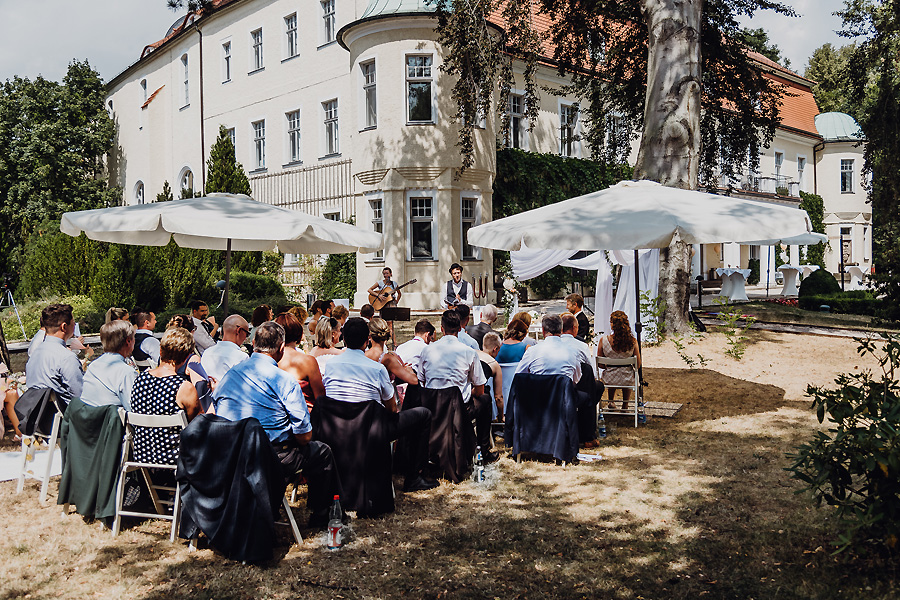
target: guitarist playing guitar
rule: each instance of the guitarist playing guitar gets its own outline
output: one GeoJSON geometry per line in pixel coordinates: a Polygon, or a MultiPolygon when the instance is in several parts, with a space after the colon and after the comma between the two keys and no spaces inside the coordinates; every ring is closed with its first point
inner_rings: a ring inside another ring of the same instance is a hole
{"type": "MultiPolygon", "coordinates": [[[[369,301],[372,305],[374,309],[379,311],[385,306],[392,307],[397,306],[399,300],[402,295],[400,289],[417,281],[413,280],[398,286],[392,279],[392,271],[390,267],[386,267],[382,270],[383,280],[375,283],[367,290],[369,295],[369,301]]],[[[388,322],[391,332],[392,344],[393,342],[393,321],[388,322]]]]}

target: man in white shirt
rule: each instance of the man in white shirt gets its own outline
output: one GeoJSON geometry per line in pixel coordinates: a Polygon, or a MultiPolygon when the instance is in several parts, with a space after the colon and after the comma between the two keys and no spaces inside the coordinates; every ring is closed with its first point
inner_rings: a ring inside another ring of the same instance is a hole
{"type": "Polygon", "coordinates": [[[562,321],[559,315],[545,315],[542,320],[543,340],[537,344],[528,348],[525,353],[517,368],[515,373],[527,373],[539,375],[565,375],[571,378],[577,384],[581,377],[581,361],[576,352],[565,343],[560,337],[562,329],[562,321]]]}
{"type": "Polygon", "coordinates": [[[481,350],[479,343],[471,336],[466,332],[466,328],[469,322],[471,311],[468,305],[460,304],[455,307],[455,309],[459,315],[461,328],[458,334],[458,339],[463,343],[477,352],[481,350]]]}
{"type": "Polygon", "coordinates": [[[562,326],[562,333],[559,338],[576,352],[579,360],[592,366],[596,379],[596,361],[592,356],[591,350],[587,343],[580,340],[575,337],[579,326],[576,317],[570,313],[561,314],[562,326]]]}
{"type": "Polygon", "coordinates": [[[234,314],[226,318],[222,325],[223,336],[221,341],[208,349],[201,355],[201,365],[208,375],[217,382],[222,380],[227,371],[236,365],[248,359],[248,354],[241,349],[249,334],[248,322],[240,315],[234,314]]]}
{"type": "Polygon", "coordinates": [[[421,355],[424,350],[434,339],[435,329],[428,319],[420,319],[415,326],[415,337],[412,339],[399,345],[395,351],[402,361],[413,369],[418,377],[419,372],[421,355]]]}
{"type": "Polygon", "coordinates": [[[462,279],[462,266],[457,263],[453,263],[449,269],[452,279],[447,282],[443,291],[440,304],[442,308],[447,309],[462,304],[472,307],[473,303],[473,293],[468,283],[462,279]]]}
{"type": "Polygon", "coordinates": [[[192,316],[195,327],[193,334],[197,351],[202,355],[206,349],[211,347],[216,344],[214,337],[218,330],[218,326],[215,321],[214,317],[209,317],[209,307],[205,302],[197,300],[191,302],[190,307],[192,311],[192,316]]]}
{"type": "Polygon", "coordinates": [[[369,336],[368,324],[358,316],[347,320],[342,330],[346,347],[343,353],[335,356],[326,363],[323,379],[327,397],[333,400],[356,403],[374,401],[388,408],[387,435],[392,441],[405,436],[414,450],[405,475],[404,490],[408,492],[432,489],[439,485],[436,481],[423,478],[422,472],[428,458],[428,445],[431,429],[431,411],[424,407],[409,408],[398,413],[394,390],[385,366],[367,357],[364,352],[369,336]]]}
{"type": "Polygon", "coordinates": [[[459,341],[457,335],[460,330],[459,313],[454,310],[448,310],[443,313],[441,321],[442,338],[425,348],[422,352],[418,377],[421,384],[428,389],[443,389],[455,386],[460,389],[469,417],[476,419],[476,436],[485,462],[493,462],[499,458],[498,453],[486,451],[490,446],[490,423],[491,417],[490,398],[484,394],[484,386],[487,380],[476,351],[459,341]]]}
{"type": "Polygon", "coordinates": [[[160,359],[160,340],[153,335],[153,330],[156,326],[156,318],[154,313],[140,308],[136,308],[131,312],[130,319],[136,328],[135,337],[135,345],[133,355],[134,360],[141,362],[149,360],[155,365],[159,365],[160,359]]]}

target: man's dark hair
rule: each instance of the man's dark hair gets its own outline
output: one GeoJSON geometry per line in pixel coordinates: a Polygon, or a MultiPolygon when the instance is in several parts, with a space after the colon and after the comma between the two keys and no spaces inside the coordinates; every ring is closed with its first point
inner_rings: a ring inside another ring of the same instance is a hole
{"type": "Polygon", "coordinates": [[[464,268],[458,263],[455,262],[450,266],[449,271],[452,275],[452,270],[459,269],[461,272],[464,268]]]}
{"type": "Polygon", "coordinates": [[[342,330],[344,342],[347,348],[352,349],[364,349],[366,343],[369,338],[369,327],[365,320],[359,317],[351,317],[344,324],[342,330]]]}
{"type": "Polygon", "coordinates": [[[554,335],[560,335],[562,330],[562,318],[558,315],[552,315],[548,314],[548,315],[543,316],[541,324],[544,331],[549,334],[554,335]]]}
{"type": "Polygon", "coordinates": [[[415,334],[432,334],[435,332],[435,328],[433,324],[427,319],[421,319],[415,324],[415,328],[414,330],[415,334]]]}
{"type": "Polygon", "coordinates": [[[140,307],[134,307],[130,313],[130,320],[133,325],[138,328],[141,328],[143,324],[151,319],[151,313],[145,309],[140,307]]]}
{"type": "Polygon", "coordinates": [[[370,304],[364,304],[360,309],[360,317],[370,319],[374,316],[375,312],[374,307],[370,304]]]}
{"type": "Polygon", "coordinates": [[[576,293],[572,293],[565,297],[565,301],[570,301],[576,305],[580,310],[584,305],[584,298],[580,294],[576,293]]]}
{"type": "Polygon", "coordinates": [[[461,323],[459,313],[455,310],[452,309],[444,311],[442,315],[441,324],[446,334],[455,334],[459,332],[461,328],[461,323]]]}
{"type": "Polygon", "coordinates": [[[194,300],[190,302],[189,306],[192,312],[193,311],[198,311],[201,307],[209,305],[205,302],[201,300],[194,300]]]}
{"type": "Polygon", "coordinates": [[[68,304],[58,304],[54,303],[42,309],[41,320],[46,332],[52,334],[57,332],[63,323],[67,323],[71,324],[73,320],[72,306],[68,304]]]}
{"type": "Polygon", "coordinates": [[[462,304],[458,304],[460,305],[455,306],[455,311],[459,314],[460,318],[460,322],[461,324],[467,320],[470,317],[471,311],[468,305],[462,304]]]}
{"type": "Polygon", "coordinates": [[[267,354],[273,354],[278,352],[285,341],[285,330],[281,325],[273,321],[268,321],[261,324],[256,330],[253,345],[254,351],[267,354]]]}

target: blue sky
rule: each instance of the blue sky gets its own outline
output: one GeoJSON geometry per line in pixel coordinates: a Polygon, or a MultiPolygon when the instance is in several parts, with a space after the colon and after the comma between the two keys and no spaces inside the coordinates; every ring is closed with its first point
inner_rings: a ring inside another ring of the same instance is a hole
{"type": "MultiPolygon", "coordinates": [[[[32,78],[40,74],[49,79],[60,80],[72,58],[85,59],[108,81],[138,59],[144,46],[163,37],[169,27],[179,16],[167,8],[165,0],[0,0],[0,81],[16,75],[32,78]]],[[[751,27],[764,27],[791,62],[793,69],[802,73],[813,50],[828,41],[839,46],[847,43],[833,32],[840,27],[840,20],[830,14],[844,6],[842,0],[783,0],[802,15],[794,19],[763,13],[744,23],[751,27]]]]}

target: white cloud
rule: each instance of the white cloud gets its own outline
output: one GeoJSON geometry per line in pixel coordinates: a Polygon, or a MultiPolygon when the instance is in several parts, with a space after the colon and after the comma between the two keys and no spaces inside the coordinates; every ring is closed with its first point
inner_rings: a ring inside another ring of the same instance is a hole
{"type": "Polygon", "coordinates": [[[776,44],[791,62],[791,69],[802,74],[808,64],[808,60],[814,50],[828,42],[839,47],[852,42],[848,39],[839,37],[836,32],[842,28],[841,18],[832,14],[844,7],[844,0],[786,0],[785,4],[791,5],[800,17],[786,17],[770,11],[760,11],[751,19],[741,19],[741,25],[753,28],[763,27],[768,33],[770,41],[776,44]]]}
{"type": "Polygon", "coordinates": [[[32,78],[38,75],[58,82],[64,75],[72,59],[86,60],[108,81],[138,59],[144,46],[162,38],[178,15],[166,7],[166,0],[0,0],[0,37],[3,47],[0,57],[0,82],[16,76],[32,78]]]}

